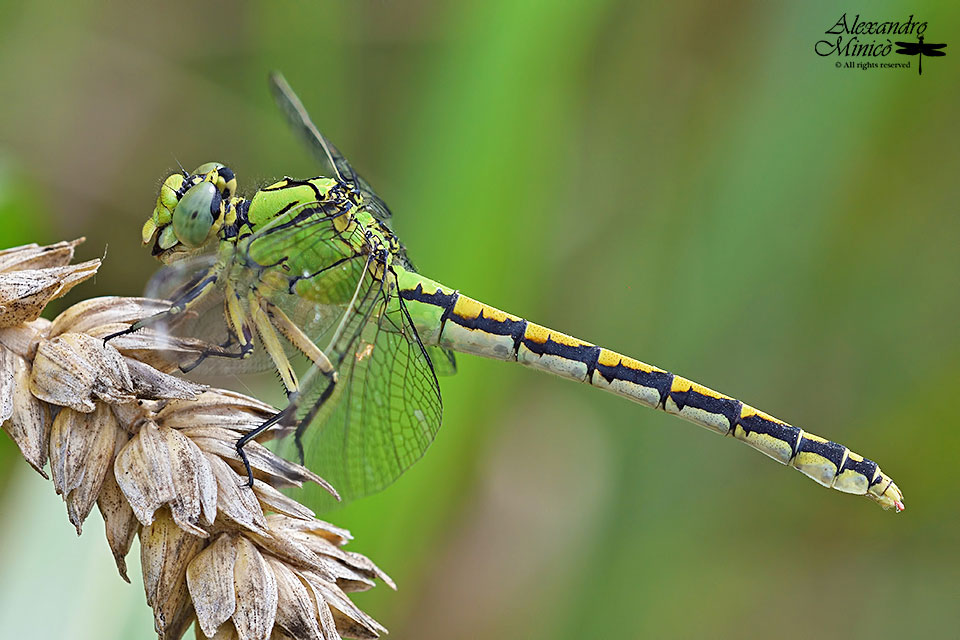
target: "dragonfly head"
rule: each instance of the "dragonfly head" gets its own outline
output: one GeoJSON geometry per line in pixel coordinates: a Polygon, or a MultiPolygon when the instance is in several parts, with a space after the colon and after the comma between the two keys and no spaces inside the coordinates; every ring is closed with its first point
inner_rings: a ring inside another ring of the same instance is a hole
{"type": "Polygon", "coordinates": [[[231,199],[236,189],[236,179],[233,171],[221,164],[212,162],[201,165],[190,174],[183,172],[173,173],[164,180],[153,213],[143,226],[142,237],[144,245],[153,244],[152,253],[165,263],[170,263],[193,253],[215,237],[222,225],[231,199]]]}

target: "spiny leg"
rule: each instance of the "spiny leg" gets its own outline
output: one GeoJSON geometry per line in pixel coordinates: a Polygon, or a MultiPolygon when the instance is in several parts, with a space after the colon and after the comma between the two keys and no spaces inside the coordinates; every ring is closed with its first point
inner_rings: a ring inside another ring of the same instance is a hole
{"type": "Polygon", "coordinates": [[[294,436],[294,441],[302,465],[305,457],[302,442],[302,436],[313,420],[332,395],[336,387],[337,381],[336,371],[328,377],[327,385],[323,391],[307,413],[298,423],[294,436]]]}
{"type": "MultiPolygon", "coordinates": [[[[244,449],[245,445],[272,426],[282,422],[295,415],[302,401],[301,388],[292,366],[287,357],[274,327],[294,346],[306,355],[314,364],[306,379],[310,380],[317,371],[328,379],[328,383],[321,397],[321,402],[330,396],[336,383],[336,371],[328,358],[310,339],[305,333],[290,320],[282,310],[251,290],[248,298],[251,318],[266,351],[273,361],[288,394],[288,406],[238,440],[236,448],[247,473],[247,486],[253,487],[253,473],[244,449]]],[[[298,426],[296,439],[301,465],[304,459],[304,454],[300,440],[302,429],[298,426]]]]}
{"type": "Polygon", "coordinates": [[[230,351],[230,349],[238,343],[236,334],[235,336],[231,330],[231,335],[225,341],[213,348],[206,348],[198,352],[196,359],[189,363],[180,365],[179,368],[181,372],[188,373],[192,371],[205,361],[208,357],[218,357],[242,359],[249,355],[249,349],[245,350],[241,347],[238,351],[230,351]]]}
{"type": "MultiPolygon", "coordinates": [[[[252,468],[244,449],[247,444],[276,424],[289,423],[289,419],[295,416],[305,397],[298,391],[288,395],[288,405],[282,410],[272,416],[256,428],[243,436],[237,441],[236,450],[244,466],[247,476],[247,486],[252,488],[254,480],[252,468]]],[[[295,440],[301,465],[304,463],[304,452],[301,440],[302,434],[323,405],[332,395],[337,383],[337,376],[335,371],[331,371],[327,378],[327,384],[320,396],[303,419],[299,421],[295,434],[295,440]]]]}
{"type": "Polygon", "coordinates": [[[151,325],[164,318],[171,316],[180,316],[185,312],[193,308],[207,296],[216,286],[219,276],[220,269],[217,267],[212,268],[192,286],[174,300],[168,309],[139,320],[132,324],[126,329],[109,335],[104,338],[105,343],[117,337],[130,334],[151,325]]]}
{"type": "Polygon", "coordinates": [[[297,409],[299,404],[299,393],[289,395],[289,405],[272,416],[253,430],[244,435],[237,441],[236,450],[244,466],[247,477],[246,487],[252,488],[254,483],[253,471],[247,456],[244,450],[245,445],[276,424],[287,422],[289,417],[295,415],[297,409]]]}
{"type": "MultiPolygon", "coordinates": [[[[305,459],[301,438],[303,433],[324,404],[330,399],[337,385],[336,369],[324,353],[277,307],[251,291],[251,308],[260,308],[261,301],[267,308],[270,319],[292,343],[303,351],[314,363],[304,380],[303,388],[310,388],[312,378],[319,373],[328,379],[325,387],[306,415],[296,426],[295,441],[301,465],[305,459]]],[[[341,321],[331,342],[331,348],[338,344],[345,328],[351,319],[361,318],[355,331],[351,331],[345,342],[350,346],[358,338],[373,310],[364,308],[372,292],[375,298],[383,290],[384,280],[379,281],[380,288],[372,287],[364,288],[365,277],[374,258],[371,254],[367,259],[352,298],[345,310],[341,321]]],[[[253,487],[253,473],[247,457],[243,449],[245,445],[274,425],[283,422],[296,415],[304,399],[298,388],[288,393],[288,406],[242,437],[237,441],[237,452],[243,463],[248,477],[247,485],[253,487]]],[[[279,372],[290,365],[282,349],[276,349],[272,355],[279,372]]],[[[342,364],[350,348],[338,347],[337,365],[342,364]]],[[[261,319],[262,325],[258,324],[258,329],[273,334],[272,324],[261,319]]]]}
{"type": "Polygon", "coordinates": [[[263,301],[256,292],[252,291],[248,295],[248,305],[252,322],[261,340],[263,346],[273,363],[289,396],[299,391],[300,385],[295,372],[284,350],[279,337],[263,308],[263,301]]]}
{"type": "Polygon", "coordinates": [[[210,356],[238,359],[245,359],[251,354],[254,347],[253,340],[253,331],[249,315],[244,311],[239,294],[231,283],[227,283],[225,293],[224,312],[229,338],[217,347],[206,348],[200,352],[195,360],[185,365],[180,366],[181,371],[186,373],[194,369],[210,356]],[[240,348],[236,351],[228,351],[227,349],[237,343],[240,348]]]}
{"type": "Polygon", "coordinates": [[[312,339],[308,336],[278,307],[268,301],[264,300],[264,311],[275,328],[296,348],[300,351],[325,375],[334,373],[334,367],[324,352],[316,346],[312,339]]]}

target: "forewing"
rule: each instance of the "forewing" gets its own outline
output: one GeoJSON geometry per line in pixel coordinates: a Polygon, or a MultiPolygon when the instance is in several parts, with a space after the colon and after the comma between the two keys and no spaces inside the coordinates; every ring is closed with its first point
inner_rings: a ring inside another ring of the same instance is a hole
{"type": "MultiPolygon", "coordinates": [[[[227,342],[229,334],[224,315],[224,284],[222,280],[200,300],[191,305],[186,312],[157,320],[150,325],[152,329],[177,337],[192,338],[214,345],[221,345],[227,342]]],[[[217,260],[214,255],[203,255],[185,259],[159,269],[149,280],[145,289],[146,297],[172,302],[198,282],[205,278],[217,260]]],[[[209,359],[198,369],[205,373],[215,373],[265,370],[269,366],[261,357],[251,357],[242,361],[233,359],[226,362],[216,363],[221,358],[209,359]]]]}
{"type": "MultiPolygon", "coordinates": [[[[230,335],[224,313],[224,281],[220,281],[200,302],[189,308],[187,312],[162,320],[151,326],[167,334],[181,337],[198,339],[213,345],[227,345],[228,351],[237,351],[240,347],[229,342],[230,335]]],[[[186,260],[164,267],[155,274],[148,283],[146,290],[147,297],[168,300],[173,300],[190,285],[203,277],[216,260],[213,256],[204,256],[186,260]]],[[[253,350],[247,358],[240,359],[215,356],[208,356],[197,365],[192,360],[181,363],[199,376],[224,375],[261,372],[274,368],[274,364],[257,339],[253,350]]]]}
{"type": "Polygon", "coordinates": [[[393,215],[386,204],[376,193],[366,180],[361,177],[347,160],[332,143],[315,126],[301,102],[285,79],[280,73],[275,72],[270,75],[270,83],[276,102],[286,117],[291,127],[301,136],[321,165],[322,169],[330,176],[352,185],[363,194],[365,205],[378,220],[385,222],[393,215]]]}
{"type": "Polygon", "coordinates": [[[335,221],[340,214],[319,207],[307,208],[292,210],[274,220],[256,233],[246,246],[245,262],[253,269],[263,270],[260,280],[270,280],[269,286],[274,289],[277,297],[287,294],[308,300],[316,304],[335,305],[346,304],[353,295],[363,269],[365,258],[358,248],[360,242],[354,242],[336,229],[335,221]]]}

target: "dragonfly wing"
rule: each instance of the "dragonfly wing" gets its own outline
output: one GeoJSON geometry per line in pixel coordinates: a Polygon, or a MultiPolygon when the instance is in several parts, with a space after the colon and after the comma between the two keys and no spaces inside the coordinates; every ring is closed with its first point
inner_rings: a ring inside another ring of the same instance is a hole
{"type": "MultiPolygon", "coordinates": [[[[224,283],[220,282],[214,290],[206,295],[202,301],[190,307],[188,311],[158,322],[154,327],[166,334],[181,337],[198,339],[213,345],[228,345],[230,337],[224,312],[224,283]]],[[[149,281],[146,290],[147,297],[169,300],[175,299],[179,293],[204,276],[216,260],[211,256],[204,256],[179,262],[161,269],[149,281]]],[[[205,358],[200,364],[189,368],[201,377],[230,374],[263,372],[274,368],[274,364],[259,341],[255,341],[253,350],[248,357],[241,359],[212,356],[205,358]]],[[[227,350],[237,350],[238,346],[234,345],[227,350]]],[[[191,361],[182,365],[194,365],[191,361]]]]}
{"type": "MultiPolygon", "coordinates": [[[[249,264],[256,265],[282,276],[278,278],[261,278],[256,287],[282,308],[299,325],[311,309],[327,306],[335,306],[338,317],[353,295],[364,271],[366,256],[338,232],[334,223],[336,213],[317,208],[315,212],[293,210],[277,218],[254,234],[247,246],[245,260],[249,264]],[[290,307],[299,306],[299,310],[290,307]]],[[[308,332],[314,339],[321,334],[308,332]]]]}
{"type": "Polygon", "coordinates": [[[439,376],[450,376],[455,374],[457,370],[455,353],[451,350],[435,346],[431,346],[426,348],[427,353],[434,368],[435,373],[439,376]]]}
{"type": "MultiPolygon", "coordinates": [[[[328,175],[353,186],[362,195],[364,207],[378,220],[389,227],[389,221],[392,216],[390,209],[363,177],[358,174],[349,162],[339,151],[334,144],[321,133],[311,120],[303,105],[283,76],[277,72],[270,74],[270,85],[276,101],[293,129],[302,137],[320,163],[322,168],[328,175]]],[[[399,258],[405,267],[413,270],[413,266],[407,257],[405,248],[400,245],[399,258]]]]}
{"type": "Polygon", "coordinates": [[[283,76],[277,72],[270,74],[270,83],[275,99],[291,126],[305,141],[328,175],[353,185],[364,195],[364,203],[377,219],[386,222],[392,215],[386,204],[375,192],[366,180],[361,177],[333,144],[315,126],[301,102],[283,76]]]}
{"type": "MultiPolygon", "coordinates": [[[[194,338],[213,344],[221,344],[227,339],[228,335],[225,321],[223,317],[223,284],[219,282],[215,289],[190,306],[185,313],[165,317],[151,324],[151,328],[172,336],[194,338]]],[[[145,297],[169,301],[175,300],[207,276],[216,261],[215,256],[205,255],[185,259],[159,269],[149,280],[145,289],[145,297]]]]}
{"type": "MultiPolygon", "coordinates": [[[[420,341],[399,296],[385,294],[384,284],[367,275],[367,281],[339,331],[339,337],[327,352],[338,371],[338,381],[331,396],[311,420],[302,440],[307,465],[333,484],[345,501],[373,493],[387,487],[424,454],[440,427],[442,406],[439,388],[430,357],[420,341]]],[[[327,385],[326,378],[319,377],[305,392],[307,400],[297,416],[304,420],[327,385]]],[[[307,497],[315,508],[333,505],[321,491],[307,497]]],[[[295,451],[291,436],[283,445],[290,454],[295,451]]]]}
{"type": "MultiPolygon", "coordinates": [[[[223,272],[214,290],[206,294],[202,300],[191,306],[187,312],[158,321],[153,327],[168,335],[198,339],[213,345],[227,345],[228,350],[236,351],[239,346],[230,343],[230,334],[224,312],[224,297],[225,285],[230,274],[223,272]]],[[[320,304],[286,292],[261,287],[257,290],[267,294],[270,301],[284,311],[302,331],[315,340],[322,336],[342,314],[342,307],[320,304]]],[[[146,288],[146,297],[172,301],[207,275],[216,262],[216,256],[206,255],[186,259],[160,269],[149,281],[146,288]]],[[[252,352],[244,359],[209,356],[191,370],[202,376],[262,372],[274,369],[275,365],[259,340],[254,340],[252,352]]],[[[299,354],[291,344],[283,343],[288,357],[295,357],[299,354]]],[[[248,287],[237,286],[243,291],[248,287]]]]}
{"type": "Polygon", "coordinates": [[[145,296],[157,299],[169,300],[182,293],[206,274],[214,265],[217,258],[213,255],[202,255],[181,260],[161,268],[152,275],[145,288],[145,296]]]}

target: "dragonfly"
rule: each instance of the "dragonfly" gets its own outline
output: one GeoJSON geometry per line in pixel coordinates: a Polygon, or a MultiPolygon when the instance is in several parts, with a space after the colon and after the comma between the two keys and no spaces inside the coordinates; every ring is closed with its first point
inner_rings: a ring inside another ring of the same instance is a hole
{"type": "Polygon", "coordinates": [[[386,488],[425,453],[440,429],[442,406],[438,377],[456,371],[455,352],[511,362],[586,384],[676,416],[742,442],[781,463],[793,467],[821,485],[874,500],[884,508],[904,509],[902,492],[877,464],[843,446],[793,426],[745,403],[663,369],[497,309],[417,272],[393,230],[389,207],[313,123],[303,105],[281,75],[270,76],[272,91],[288,122],[310,146],[324,173],[309,179],[284,178],[245,197],[238,195],[236,173],[221,163],[206,163],[190,172],[181,169],[164,179],[155,208],[142,229],[142,241],[166,267],[159,278],[177,284],[166,310],[132,324],[123,334],[156,324],[197,332],[202,322],[220,328],[219,340],[180,368],[187,371],[206,361],[218,361],[234,372],[253,360],[277,372],[288,397],[288,405],[236,443],[251,485],[254,477],[243,448],[267,429],[284,427],[299,458],[328,479],[345,500],[357,498],[386,488]],[[300,378],[292,360],[299,352],[310,364],[300,378]]]}
{"type": "Polygon", "coordinates": [[[922,75],[922,60],[923,56],[934,57],[946,56],[945,52],[940,50],[947,46],[945,43],[941,44],[925,43],[923,36],[918,36],[918,43],[896,41],[895,44],[899,47],[895,53],[906,55],[918,55],[918,75],[922,75]]]}

